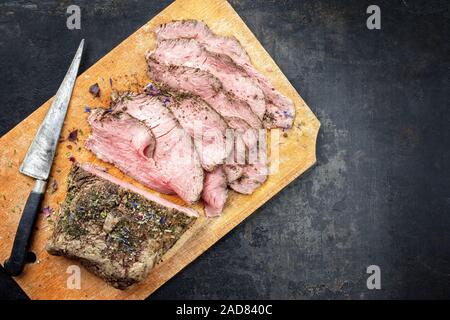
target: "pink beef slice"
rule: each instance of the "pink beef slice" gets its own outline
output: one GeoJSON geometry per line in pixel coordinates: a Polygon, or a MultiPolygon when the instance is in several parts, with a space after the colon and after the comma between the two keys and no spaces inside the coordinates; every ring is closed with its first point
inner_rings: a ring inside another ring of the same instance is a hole
{"type": "Polygon", "coordinates": [[[246,194],[251,194],[264,183],[267,179],[268,171],[268,167],[264,164],[259,163],[255,164],[252,164],[241,166],[242,172],[241,176],[237,179],[229,183],[230,188],[239,193],[246,194]]]}
{"type": "Polygon", "coordinates": [[[166,104],[172,112],[182,127],[189,133],[192,138],[203,167],[208,172],[212,171],[215,167],[224,163],[228,155],[226,148],[226,135],[227,125],[223,118],[218,113],[202,100],[195,96],[185,96],[171,99],[166,104]]]}
{"type": "Polygon", "coordinates": [[[239,42],[235,37],[219,36],[214,34],[205,23],[197,20],[177,20],[159,26],[156,30],[157,40],[164,40],[182,38],[194,39],[207,46],[207,49],[212,52],[225,53],[231,57],[238,56],[242,61],[250,63],[250,58],[239,42]]]}
{"type": "Polygon", "coordinates": [[[227,182],[226,177],[224,171],[222,167],[217,167],[214,171],[207,173],[205,177],[204,187],[202,197],[205,203],[205,213],[207,217],[215,217],[221,214],[227,200],[228,196],[227,182]]]}
{"type": "MultiPolygon", "coordinates": [[[[167,90],[173,90],[189,94],[197,95],[219,114],[223,117],[229,128],[245,132],[252,128],[262,128],[262,124],[258,117],[252,111],[248,104],[238,99],[233,95],[223,90],[220,81],[209,73],[201,70],[182,66],[169,65],[160,62],[151,55],[147,55],[147,60],[149,68],[149,77],[155,81],[159,82],[167,90]]],[[[251,140],[251,133],[244,135],[246,145],[250,147],[255,142],[251,140]]]]}
{"type": "Polygon", "coordinates": [[[160,82],[165,86],[171,89],[195,94],[201,98],[213,108],[229,123],[230,127],[235,127],[230,124],[255,128],[262,128],[262,123],[247,103],[239,99],[233,94],[224,90],[222,84],[219,79],[208,72],[195,68],[174,65],[159,61],[151,53],[147,57],[147,61],[149,68],[149,77],[154,80],[160,82]]]}
{"type": "Polygon", "coordinates": [[[145,124],[152,132],[156,140],[155,151],[154,149],[153,158],[164,182],[184,200],[189,203],[197,201],[200,197],[203,187],[203,182],[204,176],[199,157],[196,151],[191,137],[180,125],[174,116],[171,112],[158,97],[150,96],[142,94],[129,94],[121,97],[114,107],[113,113],[119,112],[125,112],[134,118],[139,120],[145,124]]]}
{"type": "Polygon", "coordinates": [[[199,69],[210,73],[221,81],[223,88],[227,91],[232,93],[240,99],[248,103],[254,113],[262,120],[266,111],[266,105],[264,93],[257,83],[251,78],[248,75],[243,68],[237,65],[229,56],[219,53],[213,53],[207,50],[198,41],[191,39],[172,39],[170,40],[163,40],[159,41],[157,47],[151,54],[160,61],[168,64],[179,65],[199,69]]]}
{"type": "MultiPolygon", "coordinates": [[[[267,180],[268,173],[267,160],[267,149],[266,136],[264,132],[261,132],[257,137],[255,136],[257,143],[253,144],[259,147],[255,149],[246,148],[246,153],[245,160],[243,163],[241,157],[234,155],[234,162],[228,162],[224,167],[224,171],[227,178],[228,184],[234,191],[244,194],[251,194],[267,180]]],[[[238,145],[239,140],[236,140],[234,150],[235,154],[239,148],[238,145]]]]}
{"type": "Polygon", "coordinates": [[[141,190],[114,177],[105,172],[100,168],[87,164],[73,164],[67,180],[67,195],[56,215],[56,219],[52,234],[46,246],[46,250],[51,254],[65,257],[76,260],[90,271],[118,289],[124,289],[137,282],[142,281],[163,257],[166,252],[176,243],[195,222],[198,215],[194,210],[174,204],[155,195],[141,190]]]}
{"type": "Polygon", "coordinates": [[[228,182],[228,183],[232,183],[234,181],[238,179],[242,176],[243,172],[243,166],[236,164],[229,164],[223,166],[224,173],[228,182]]]}
{"type": "Polygon", "coordinates": [[[156,140],[151,131],[151,130],[137,120],[124,113],[114,115],[102,109],[96,109],[91,114],[88,119],[92,132],[85,145],[87,149],[93,152],[99,159],[113,164],[123,172],[145,185],[157,191],[169,194],[175,192],[163,178],[157,165],[152,157],[155,148],[156,140]]]}
{"type": "Polygon", "coordinates": [[[274,87],[267,78],[254,68],[247,53],[237,39],[233,37],[220,36],[213,33],[205,23],[194,20],[183,20],[181,21],[174,21],[160,26],[156,31],[158,41],[181,38],[188,38],[196,40],[205,47],[208,51],[219,54],[226,54],[239,66],[243,68],[249,76],[257,82],[265,95],[266,99],[266,113],[264,119],[265,126],[268,128],[291,128],[295,115],[295,108],[293,102],[274,88],[274,87]]]}

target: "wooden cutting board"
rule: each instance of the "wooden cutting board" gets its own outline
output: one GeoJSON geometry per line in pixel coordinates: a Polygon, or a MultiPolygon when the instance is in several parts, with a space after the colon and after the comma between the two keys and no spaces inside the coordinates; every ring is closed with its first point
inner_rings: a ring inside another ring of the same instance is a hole
{"type": "MultiPolygon", "coordinates": [[[[31,299],[142,299],[148,296],[205,251],[284,187],[315,163],[316,141],[320,123],[272,59],[231,6],[225,0],[177,0],[78,77],[61,137],[66,138],[72,130],[78,129],[78,142],[63,141],[59,144],[50,179],[50,186],[55,181],[58,187],[55,192],[49,186],[43,205],[56,210],[65,197],[66,178],[71,165],[69,158],[73,156],[77,161],[97,163],[109,167],[111,173],[125,180],[141,186],[112,167],[102,162],[82,147],[89,133],[89,129],[86,120],[88,114],[84,111],[85,106],[96,107],[107,107],[110,99],[111,87],[118,90],[133,89],[148,83],[144,53],[155,46],[154,28],[160,24],[176,19],[196,19],[205,21],[215,33],[225,35],[233,35],[238,38],[249,54],[256,68],[268,77],[277,88],[295,102],[297,114],[293,128],[285,132],[273,129],[269,142],[273,165],[278,153],[279,164],[266,183],[251,196],[239,195],[231,191],[227,206],[222,216],[215,219],[206,219],[203,214],[189,231],[182,237],[144,281],[124,291],[116,290],[81,267],[81,288],[77,289],[67,285],[71,265],[78,264],[67,259],[48,255],[43,248],[52,230],[54,217],[39,216],[31,250],[38,256],[36,263],[28,264],[23,274],[15,279],[31,299]],[[101,98],[93,98],[88,92],[89,87],[97,82],[101,89],[101,98]]],[[[18,168],[52,100],[50,99],[26,119],[0,139],[0,261],[4,261],[9,255],[19,219],[27,197],[34,184],[34,180],[19,173],[18,168]]],[[[183,203],[176,196],[162,196],[178,203],[183,203]]],[[[198,204],[195,209],[202,210],[198,204]]]]}

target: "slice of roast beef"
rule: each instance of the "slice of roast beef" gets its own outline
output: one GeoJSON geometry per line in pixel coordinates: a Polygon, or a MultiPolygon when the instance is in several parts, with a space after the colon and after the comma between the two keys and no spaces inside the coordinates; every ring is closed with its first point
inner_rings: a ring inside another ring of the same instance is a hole
{"type": "Polygon", "coordinates": [[[195,94],[201,98],[218,113],[223,117],[230,128],[241,132],[245,143],[251,149],[256,141],[252,138],[254,134],[252,128],[261,128],[262,124],[258,117],[253,113],[247,103],[235,98],[233,94],[228,93],[221,89],[221,84],[219,80],[207,72],[192,68],[180,66],[168,65],[159,62],[150,55],[148,55],[147,60],[149,67],[149,77],[155,81],[159,82],[164,89],[169,91],[173,90],[190,94],[195,94]]]}
{"type": "Polygon", "coordinates": [[[266,98],[266,113],[264,119],[265,126],[268,128],[291,128],[295,115],[295,108],[293,102],[274,88],[274,87],[266,77],[254,68],[247,53],[236,38],[216,35],[211,31],[207,25],[202,22],[194,20],[183,20],[169,23],[160,26],[156,31],[158,41],[171,39],[184,38],[195,39],[209,51],[215,53],[228,55],[235,63],[243,68],[249,76],[257,82],[264,93],[266,98]]]}
{"type": "Polygon", "coordinates": [[[234,164],[223,165],[224,173],[229,184],[240,178],[243,174],[243,167],[242,165],[234,164]]]}
{"type": "Polygon", "coordinates": [[[243,65],[243,66],[249,75],[253,78],[257,80],[266,97],[266,112],[263,119],[265,127],[269,129],[274,128],[279,128],[288,129],[292,127],[295,116],[295,107],[292,101],[277,90],[273,86],[265,76],[260,73],[250,64],[243,65]]]}
{"type": "Polygon", "coordinates": [[[124,289],[131,285],[144,279],[150,271],[160,260],[164,253],[168,251],[193,223],[197,214],[194,210],[176,205],[154,195],[137,189],[129,184],[125,184],[107,173],[89,165],[80,165],[74,164],[68,178],[68,186],[67,195],[59,211],[56,224],[52,235],[47,244],[46,248],[49,253],[63,256],[80,261],[86,268],[118,289],[124,289]]]}
{"type": "Polygon", "coordinates": [[[213,109],[198,97],[190,95],[184,95],[171,99],[166,104],[183,128],[189,133],[192,138],[203,167],[207,171],[212,171],[216,166],[224,163],[228,153],[226,149],[226,135],[227,125],[223,118],[213,109]]]}
{"type": "Polygon", "coordinates": [[[258,164],[253,164],[241,166],[242,172],[239,178],[233,181],[229,182],[229,186],[235,191],[244,194],[251,194],[258,188],[267,180],[268,170],[267,166],[264,164],[260,164],[256,163],[258,164]]]}
{"type": "MultiPolygon", "coordinates": [[[[234,191],[245,194],[251,194],[267,180],[268,173],[267,160],[267,150],[266,133],[263,131],[256,132],[253,137],[257,143],[254,143],[252,148],[247,148],[244,161],[238,155],[234,155],[234,161],[228,162],[228,164],[224,166],[224,171],[227,178],[228,184],[234,191]]],[[[238,144],[239,140],[237,140],[234,151],[236,153],[239,149],[238,144]]]]}
{"type": "Polygon", "coordinates": [[[237,62],[241,63],[251,63],[247,53],[237,39],[232,36],[220,36],[213,33],[206,24],[201,21],[195,20],[177,20],[159,26],[155,31],[158,41],[180,38],[194,39],[206,46],[208,50],[212,52],[228,54],[231,58],[238,57],[237,62]]]}
{"type": "Polygon", "coordinates": [[[170,40],[163,40],[159,41],[157,47],[151,54],[158,60],[167,64],[180,65],[199,69],[210,73],[220,80],[224,89],[234,94],[240,99],[248,103],[254,113],[262,120],[266,110],[265,96],[261,89],[255,81],[249,77],[243,68],[239,66],[227,55],[218,53],[213,53],[207,50],[199,43],[195,40],[191,39],[172,39],[170,40]]]}
{"type": "Polygon", "coordinates": [[[236,98],[236,96],[224,90],[219,79],[208,72],[195,68],[174,65],[161,62],[150,53],[147,57],[147,62],[149,67],[148,72],[150,78],[160,83],[168,89],[189,93],[193,93],[201,98],[220,114],[227,122],[230,127],[244,129],[249,127],[256,128],[261,128],[262,124],[260,120],[252,110],[248,104],[236,98]]]}
{"type": "Polygon", "coordinates": [[[190,135],[182,128],[172,113],[158,97],[141,94],[134,94],[130,93],[121,97],[113,107],[113,116],[117,113],[126,113],[145,124],[152,132],[156,139],[156,143],[152,158],[156,165],[162,177],[164,182],[184,200],[189,203],[197,201],[201,194],[203,187],[203,172],[199,158],[190,135]]]}
{"type": "Polygon", "coordinates": [[[221,214],[227,200],[228,196],[227,182],[225,174],[222,167],[217,167],[214,171],[207,173],[205,177],[204,187],[202,197],[205,203],[205,213],[207,217],[215,217],[221,214]]]}
{"type": "Polygon", "coordinates": [[[150,129],[136,119],[131,117],[125,113],[117,113],[113,115],[109,112],[102,109],[95,109],[89,117],[88,121],[92,129],[92,133],[85,143],[86,148],[94,153],[99,159],[113,164],[123,172],[145,185],[157,191],[164,193],[172,193],[175,192],[161,174],[156,162],[152,158],[155,150],[156,140],[150,129]]]}

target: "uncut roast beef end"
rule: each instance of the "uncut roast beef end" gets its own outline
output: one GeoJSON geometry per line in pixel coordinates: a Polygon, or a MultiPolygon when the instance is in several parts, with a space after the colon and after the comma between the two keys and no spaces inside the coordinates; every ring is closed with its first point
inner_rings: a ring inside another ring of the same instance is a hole
{"type": "Polygon", "coordinates": [[[176,205],[149,193],[139,190],[135,187],[124,183],[105,172],[90,165],[82,165],[74,164],[68,178],[68,189],[66,198],[61,206],[53,233],[47,244],[46,248],[49,253],[77,260],[89,270],[116,288],[124,289],[131,285],[144,279],[165,253],[169,250],[194,222],[197,214],[194,210],[176,205]]]}

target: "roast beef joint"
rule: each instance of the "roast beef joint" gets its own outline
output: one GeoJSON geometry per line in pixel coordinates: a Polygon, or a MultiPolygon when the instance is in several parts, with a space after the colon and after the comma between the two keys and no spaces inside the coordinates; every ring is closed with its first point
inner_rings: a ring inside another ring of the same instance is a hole
{"type": "Polygon", "coordinates": [[[198,217],[198,212],[188,207],[200,199],[204,204],[204,212],[207,218],[219,217],[226,208],[230,190],[246,195],[254,193],[269,177],[266,138],[267,131],[274,128],[288,129],[292,127],[295,116],[295,107],[292,101],[276,89],[264,74],[256,69],[241,43],[234,37],[217,35],[203,22],[192,20],[180,20],[164,24],[155,29],[157,44],[141,58],[146,60],[150,84],[138,92],[116,92],[110,106],[106,108],[89,108],[88,122],[92,131],[84,144],[97,158],[114,166],[133,179],[155,192],[147,191],[117,178],[102,169],[90,164],[74,164],[68,178],[66,198],[60,208],[53,234],[46,248],[52,254],[79,260],[86,268],[117,288],[124,289],[136,282],[142,281],[162,257],[186,232],[198,217]],[[174,204],[153,192],[178,195],[188,206],[174,204]]]}

